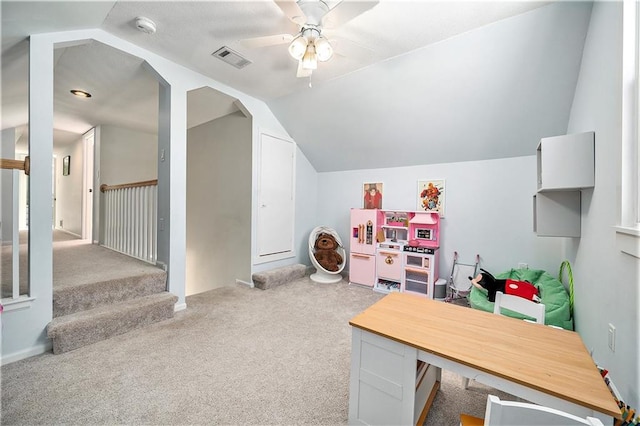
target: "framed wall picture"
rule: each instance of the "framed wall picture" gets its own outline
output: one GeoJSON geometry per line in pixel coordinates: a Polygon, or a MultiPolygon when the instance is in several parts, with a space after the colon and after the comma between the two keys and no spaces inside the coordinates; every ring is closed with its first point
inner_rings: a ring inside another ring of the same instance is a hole
{"type": "Polygon", "coordinates": [[[383,183],[363,183],[363,209],[381,209],[382,207],[383,183]]]}
{"type": "Polygon", "coordinates": [[[66,176],[70,174],[70,156],[65,156],[63,159],[63,176],[66,176]]]}
{"type": "Polygon", "coordinates": [[[444,217],[445,199],[445,180],[418,180],[417,199],[417,211],[438,212],[440,217],[444,217]]]}

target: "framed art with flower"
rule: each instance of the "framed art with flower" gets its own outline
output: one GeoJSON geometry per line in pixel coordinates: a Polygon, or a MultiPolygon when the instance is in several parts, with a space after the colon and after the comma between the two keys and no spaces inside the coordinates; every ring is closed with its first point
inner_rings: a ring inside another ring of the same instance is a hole
{"type": "Polygon", "coordinates": [[[417,211],[438,212],[440,217],[444,217],[445,199],[445,180],[418,180],[417,203],[417,211]]]}

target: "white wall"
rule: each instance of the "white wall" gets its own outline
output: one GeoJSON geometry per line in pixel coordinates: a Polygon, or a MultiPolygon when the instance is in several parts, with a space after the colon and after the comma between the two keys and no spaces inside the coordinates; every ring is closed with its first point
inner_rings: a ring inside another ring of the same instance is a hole
{"type": "Polygon", "coordinates": [[[625,400],[636,408],[640,407],[639,345],[639,259],[623,253],[616,246],[616,234],[613,228],[620,220],[620,197],[619,193],[621,156],[622,54],[622,2],[596,2],[593,7],[590,26],[585,45],[581,69],[568,127],[568,133],[595,131],[595,188],[582,192],[582,236],[578,241],[567,240],[567,257],[572,261],[575,286],[575,326],[588,348],[593,349],[593,358],[609,370],[613,380],[625,400]],[[608,324],[616,326],[615,353],[608,348],[608,324]]]}
{"type": "Polygon", "coordinates": [[[225,286],[235,285],[237,279],[247,282],[251,282],[251,179],[252,175],[251,146],[251,119],[246,118],[240,111],[189,129],[187,133],[187,183],[186,296],[225,286]]]}
{"type": "Polygon", "coordinates": [[[100,184],[114,185],[142,181],[157,179],[158,175],[157,169],[158,157],[158,135],[107,125],[100,125],[100,184]]]}
{"type": "Polygon", "coordinates": [[[362,187],[365,182],[383,182],[383,209],[417,210],[417,180],[445,179],[445,213],[441,223],[440,276],[447,279],[451,270],[454,250],[458,252],[460,263],[473,263],[476,253],[481,256],[480,266],[496,274],[518,266],[519,261],[527,263],[531,269],[542,269],[555,276],[562,260],[560,243],[557,239],[539,238],[533,232],[533,218],[532,197],[536,190],[536,159],[534,155],[526,157],[393,168],[323,173],[319,173],[318,216],[323,223],[337,230],[346,245],[349,240],[349,208],[362,208],[362,187]]]}
{"type": "Polygon", "coordinates": [[[55,159],[56,163],[55,177],[56,187],[56,200],[55,227],[81,237],[82,233],[82,207],[84,148],[82,137],[75,142],[56,151],[56,155],[55,159]],[[70,156],[70,173],[66,176],[63,175],[63,160],[65,156],[70,156]]]}

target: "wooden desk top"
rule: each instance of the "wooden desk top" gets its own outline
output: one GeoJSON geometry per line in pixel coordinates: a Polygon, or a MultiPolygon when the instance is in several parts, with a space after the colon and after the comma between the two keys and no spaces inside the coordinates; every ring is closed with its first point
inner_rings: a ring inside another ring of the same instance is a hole
{"type": "Polygon", "coordinates": [[[507,317],[402,293],[391,293],[351,320],[350,325],[485,372],[608,415],[620,419],[620,411],[580,337],[577,333],[507,317]]]}

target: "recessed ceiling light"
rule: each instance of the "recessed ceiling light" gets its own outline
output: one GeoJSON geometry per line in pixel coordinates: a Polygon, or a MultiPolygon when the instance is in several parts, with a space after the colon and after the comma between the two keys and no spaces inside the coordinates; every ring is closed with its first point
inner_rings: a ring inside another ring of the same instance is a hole
{"type": "Polygon", "coordinates": [[[78,97],[85,98],[89,98],[93,96],[89,93],[81,90],[74,89],[69,92],[78,97]]]}

